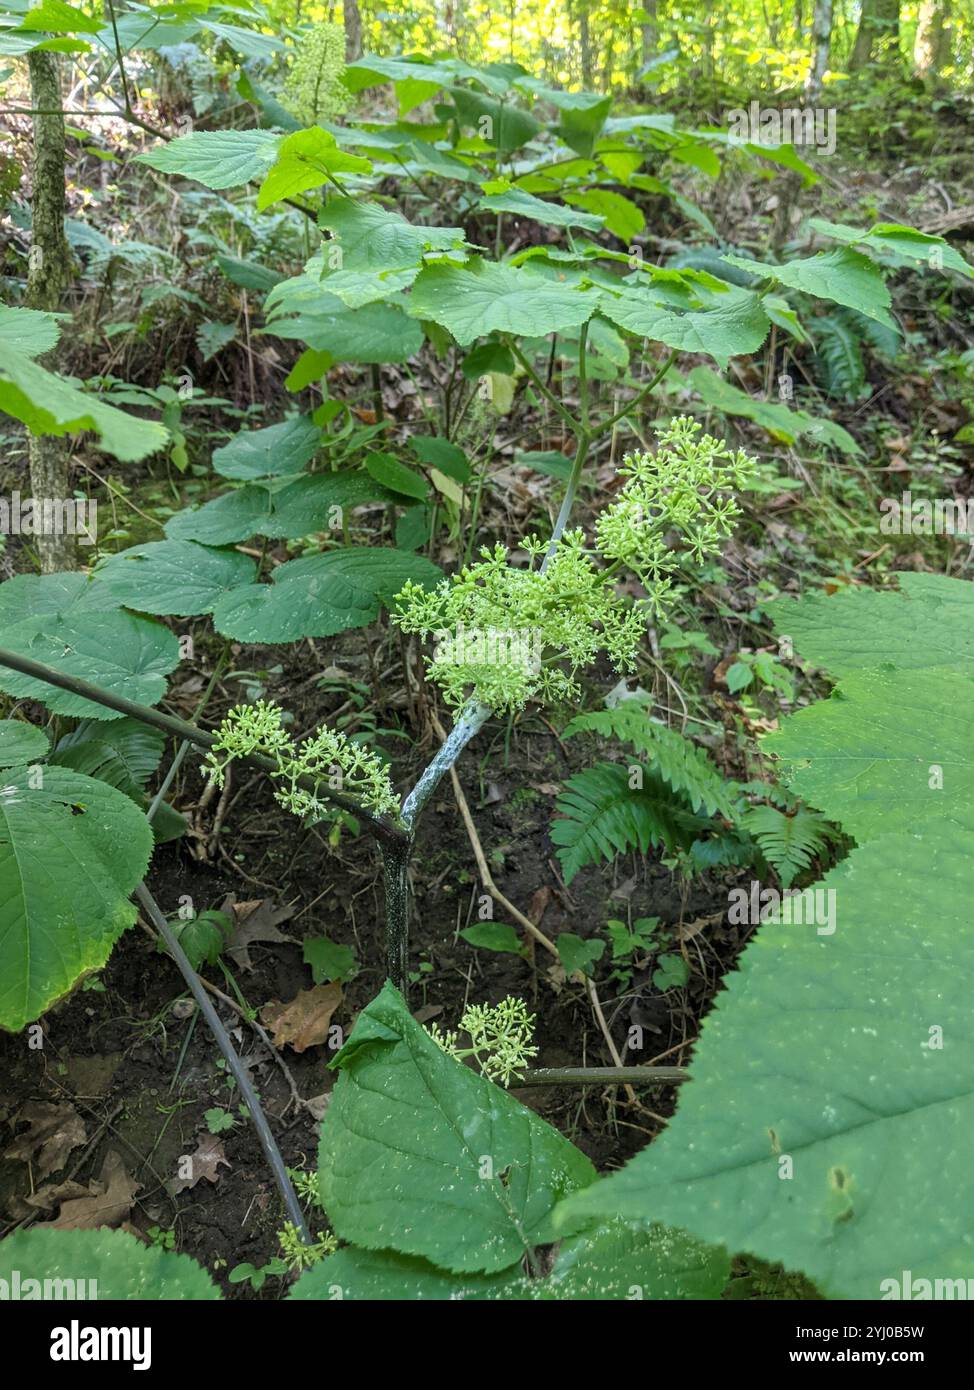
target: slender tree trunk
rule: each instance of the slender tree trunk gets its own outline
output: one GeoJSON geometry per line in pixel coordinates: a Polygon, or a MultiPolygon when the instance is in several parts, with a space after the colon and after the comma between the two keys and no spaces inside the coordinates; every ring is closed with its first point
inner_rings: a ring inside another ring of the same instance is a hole
{"type": "Polygon", "coordinates": [[[946,26],[950,10],[950,0],[921,0],[914,43],[913,57],[915,75],[926,80],[935,80],[946,61],[949,49],[949,32],[946,26]]]}
{"type": "Polygon", "coordinates": [[[816,103],[821,95],[825,74],[829,65],[833,16],[833,0],[815,0],[812,27],[813,57],[807,84],[807,98],[810,104],[816,103]]]}
{"type": "MultiPolygon", "coordinates": [[[[28,56],[33,109],[46,113],[33,116],[32,233],[25,301],[26,307],[49,312],[58,311],[71,276],[71,260],[64,229],[65,179],[65,134],[57,57],[50,51],[33,50],[28,56]]],[[[34,499],[65,499],[69,497],[69,453],[65,440],[50,435],[29,437],[30,490],[34,499]]],[[[53,534],[35,536],[42,573],[48,573],[75,568],[75,543],[73,535],[53,534]]],[[[43,366],[56,370],[58,353],[56,348],[42,359],[43,366]]],[[[60,515],[60,508],[50,508],[52,516],[60,515]]]]}
{"type": "Polygon", "coordinates": [[[581,73],[583,88],[589,92],[593,87],[594,81],[593,75],[592,55],[588,8],[589,0],[577,0],[580,46],[581,73]]]}
{"type": "Polygon", "coordinates": [[[873,61],[879,59],[887,66],[892,65],[898,60],[899,46],[899,0],[862,0],[859,28],[849,63],[849,71],[859,71],[873,61]]]}
{"type": "Polygon", "coordinates": [[[644,68],[657,53],[659,42],[657,0],[643,0],[641,8],[649,18],[641,24],[641,64],[644,68]]]}
{"type": "Polygon", "coordinates": [[[706,81],[712,82],[715,74],[714,62],[715,30],[714,0],[704,0],[703,11],[704,33],[702,37],[702,75],[706,81]]]}
{"type": "Polygon", "coordinates": [[[346,36],[346,62],[351,63],[361,58],[363,51],[361,14],[357,0],[343,0],[344,25],[346,36]]]}

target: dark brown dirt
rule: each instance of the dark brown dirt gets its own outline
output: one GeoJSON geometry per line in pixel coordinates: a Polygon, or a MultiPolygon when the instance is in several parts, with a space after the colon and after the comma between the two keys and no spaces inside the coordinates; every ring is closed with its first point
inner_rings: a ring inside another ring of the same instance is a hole
{"type": "MultiPolygon", "coordinates": [[[[71,1102],[84,1120],[88,1138],[45,1183],[98,1178],[107,1153],[117,1152],[138,1188],[129,1223],[137,1231],[175,1231],[175,1247],[197,1257],[221,1280],[241,1261],[261,1265],[278,1253],[276,1233],[284,1222],[280,1201],[253,1131],[245,1119],[220,1136],[229,1166],[174,1196],[168,1191],[179,1161],[207,1135],[206,1110],[235,1104],[216,1045],[205,1026],[186,1005],[187,990],[175,967],[138,925],[123,936],[94,988],[82,988],[46,1015],[44,1047],[32,1051],[26,1035],[0,1038],[0,1152],[23,1127],[19,1116],[26,1101],[71,1102]]],[[[469,749],[461,766],[463,785],[498,887],[525,912],[546,899],[542,930],[592,936],[612,917],[656,915],[669,927],[717,916],[685,944],[692,975],[688,987],[660,995],[645,969],[618,998],[613,985],[599,986],[606,1017],[619,1047],[633,1022],[644,1027],[645,1049],[632,1060],[683,1062],[719,978],[742,946],[738,929],[720,923],[728,885],[703,881],[688,889],[658,862],[631,857],[583,873],[565,890],[550,840],[553,786],[587,761],[584,747],[561,743],[546,725],[529,717],[511,730],[491,725],[469,749]]],[[[189,895],[196,911],[219,906],[231,892],[241,901],[271,897],[294,910],[281,929],[294,943],[254,946],[252,973],[226,962],[245,1002],[257,1010],[272,999],[288,1001],[313,983],[300,946],[304,937],[323,934],[354,949],[360,965],[334,1020],[346,1033],[385,979],[381,891],[371,840],[346,834],[330,849],[321,826],[306,831],[274,804],[266,778],[243,767],[235,771],[220,836],[206,847],[213,863],[194,858],[201,841],[191,836],[158,848],[148,885],[167,916],[189,895]]],[[[412,1005],[424,1017],[454,1027],[465,1004],[519,994],[537,1011],[538,1066],[595,1065],[612,1062],[582,985],[566,981],[541,950],[534,961],[472,948],[457,933],[476,918],[480,888],[471,849],[448,780],[442,784],[421,825],[413,864],[412,1005]]],[[[522,1088],[518,1096],[566,1134],[603,1169],[617,1166],[648,1142],[675,1104],[673,1089],[640,1092],[645,1110],[632,1110],[620,1089],[522,1088]]],[[[289,1167],[315,1170],[318,1123],[293,1105],[286,1077],[254,1030],[228,1007],[217,1004],[248,1066],[289,1167]]],[[[309,687],[302,653],[263,649],[238,653],[237,670],[278,672],[262,676],[270,695],[293,710],[301,731],[335,712],[342,694],[309,687]]],[[[24,1161],[1,1159],[0,1192],[3,1232],[37,1215],[23,1200],[42,1183],[24,1161]]],[[[333,1084],[327,1045],[282,1055],[302,1099],[321,1097],[333,1084]]],[[[191,813],[206,787],[194,758],[180,775],[173,801],[191,813]]],[[[394,693],[377,707],[380,728],[404,723],[394,693]]],[[[226,683],[206,714],[208,721],[239,696],[237,683],[226,683]]],[[[201,834],[212,836],[216,798],[195,819],[201,834]]],[[[414,748],[401,780],[407,784],[425,754],[414,748]]],[[[234,990],[217,967],[205,976],[229,995],[234,990]]],[[[365,656],[353,646],[337,659],[347,668],[365,656]]],[[[271,1278],[259,1297],[280,1297],[282,1281],[271,1278]]],[[[253,1297],[248,1284],[225,1285],[233,1296],[253,1297]]]]}

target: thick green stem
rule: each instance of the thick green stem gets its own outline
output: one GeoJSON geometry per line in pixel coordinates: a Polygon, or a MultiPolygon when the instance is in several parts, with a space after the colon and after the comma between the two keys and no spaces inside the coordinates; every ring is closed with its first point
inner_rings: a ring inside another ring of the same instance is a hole
{"type": "Polygon", "coordinates": [[[387,965],[388,977],[403,996],[407,998],[408,986],[409,915],[409,892],[408,871],[412,842],[408,840],[397,844],[381,843],[384,872],[387,965]]]}
{"type": "Polygon", "coordinates": [[[621,1084],[643,1086],[661,1086],[681,1083],[689,1079],[689,1070],[678,1067],[656,1067],[635,1065],[631,1067],[618,1067],[531,1069],[516,1081],[512,1082],[512,1087],[531,1086],[621,1084]]]}

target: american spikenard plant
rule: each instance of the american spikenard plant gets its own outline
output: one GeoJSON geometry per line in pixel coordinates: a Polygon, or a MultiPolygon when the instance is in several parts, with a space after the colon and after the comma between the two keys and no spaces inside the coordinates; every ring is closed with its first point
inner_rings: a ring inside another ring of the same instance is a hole
{"type": "Polygon", "coordinates": [[[321,819],[333,809],[337,792],[350,799],[380,836],[385,871],[388,968],[390,978],[405,993],[408,976],[408,866],[417,820],[439,782],[492,713],[522,709],[529,699],[546,703],[579,698],[578,672],[605,653],[621,673],[631,669],[648,620],[664,614],[676,595],[675,577],[680,567],[716,554],[740,513],[732,491],[748,484],[756,461],[706,434],[697,420],[676,417],[658,431],[658,452],[627,455],[620,472],[625,481],[615,499],[595,518],[595,546],[589,548],[582,528],[566,529],[578,481],[576,469],[549,542],[532,535],[521,542],[528,566],[516,566],[504,545],[483,548],[481,560],[429,590],[407,579],[393,605],[393,618],[405,633],[436,634],[439,642],[426,661],[427,674],[455,712],[455,726],[408,796],[400,804],[381,759],[337,731],[323,728],[296,748],[283,726],[283,710],[265,702],[233,708],[223,720],[206,761],[212,778],[220,782],[230,760],[258,754],[271,761],[278,803],[306,820],[321,819]],[[633,603],[616,593],[616,575],[625,567],[644,582],[646,598],[633,603]],[[497,632],[531,639],[484,652],[484,637],[497,632]],[[468,643],[473,633],[479,638],[471,653],[468,643]]]}
{"type": "Polygon", "coordinates": [[[313,25],[302,37],[299,48],[284,87],[283,104],[296,118],[309,127],[320,121],[333,119],[348,110],[352,96],[340,80],[345,64],[345,30],[340,24],[325,22],[313,25]]]}

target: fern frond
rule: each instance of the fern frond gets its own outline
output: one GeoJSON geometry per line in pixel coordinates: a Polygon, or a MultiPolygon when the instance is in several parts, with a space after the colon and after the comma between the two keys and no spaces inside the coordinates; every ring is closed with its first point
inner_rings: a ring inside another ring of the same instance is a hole
{"type": "Polygon", "coordinates": [[[827,394],[834,399],[854,401],[861,397],[865,383],[865,371],[859,337],[850,322],[836,314],[823,316],[814,322],[816,342],[815,363],[817,374],[827,394]]]}
{"type": "Polygon", "coordinates": [[[644,774],[642,787],[634,790],[629,784],[628,768],[616,764],[600,763],[569,778],[555,805],[561,819],[553,820],[551,834],[568,884],[583,866],[607,861],[633,847],[643,853],[661,844],[668,852],[688,848],[699,831],[710,822],[675,801],[672,790],[651,774],[644,774]]]}
{"type": "Polygon", "coordinates": [[[565,730],[565,738],[584,732],[593,732],[631,744],[637,754],[650,760],[653,771],[676,792],[685,796],[693,810],[730,817],[732,813],[731,788],[705,753],[688,739],[652,717],[641,701],[627,700],[612,708],[579,715],[571,721],[565,730]]]}
{"type": "Polygon", "coordinates": [[[766,860],[775,868],[784,887],[789,887],[798,875],[837,838],[837,831],[821,814],[801,806],[789,815],[773,806],[759,805],[750,808],[741,819],[740,826],[753,836],[766,860]]]}

